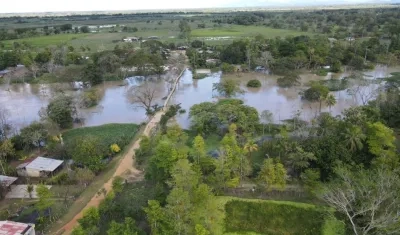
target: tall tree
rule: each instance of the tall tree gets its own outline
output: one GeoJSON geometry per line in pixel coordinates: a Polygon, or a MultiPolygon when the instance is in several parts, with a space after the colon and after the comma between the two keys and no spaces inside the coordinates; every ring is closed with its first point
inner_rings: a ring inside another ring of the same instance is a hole
{"type": "Polygon", "coordinates": [[[355,235],[380,234],[400,234],[400,217],[398,204],[400,206],[400,183],[399,172],[395,172],[384,168],[373,169],[369,170],[362,169],[350,170],[343,167],[336,168],[336,179],[329,183],[323,183],[319,196],[327,203],[345,216],[355,235]]]}
{"type": "Polygon", "coordinates": [[[329,94],[326,99],[325,101],[328,106],[330,111],[331,111],[331,107],[335,105],[337,101],[336,100],[335,96],[333,94],[329,94]]]}
{"type": "Polygon", "coordinates": [[[343,133],[342,133],[344,141],[347,143],[347,148],[348,146],[349,150],[353,152],[357,150],[361,150],[363,147],[363,142],[366,138],[365,134],[363,133],[361,128],[357,126],[353,126],[352,124],[352,126],[345,128],[343,133]]]}

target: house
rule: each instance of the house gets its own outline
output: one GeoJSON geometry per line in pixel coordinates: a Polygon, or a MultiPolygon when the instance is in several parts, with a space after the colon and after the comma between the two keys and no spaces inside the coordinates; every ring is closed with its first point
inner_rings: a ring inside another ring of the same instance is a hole
{"type": "Polygon", "coordinates": [[[176,48],[178,49],[176,50],[185,50],[189,48],[186,46],[180,46],[176,48]]]}
{"type": "Polygon", "coordinates": [[[16,167],[18,176],[33,177],[48,177],[49,175],[53,175],[56,171],[60,169],[64,161],[48,158],[41,157],[37,157],[37,158],[30,162],[28,162],[21,164],[16,167]]]}
{"type": "Polygon", "coordinates": [[[33,224],[28,224],[11,221],[0,221],[0,235],[35,235],[35,231],[34,226],[33,224]]]}
{"type": "Polygon", "coordinates": [[[135,37],[126,37],[128,38],[124,38],[123,41],[126,42],[135,42],[139,41],[139,38],[135,37]]]}
{"type": "Polygon", "coordinates": [[[147,38],[150,40],[156,40],[160,38],[157,36],[151,36],[147,38]]]}
{"type": "Polygon", "coordinates": [[[355,41],[355,38],[353,37],[348,37],[347,36],[346,41],[355,41]]]}
{"type": "Polygon", "coordinates": [[[0,175],[0,185],[1,185],[6,188],[7,188],[8,192],[10,190],[10,186],[18,179],[17,177],[13,177],[2,175],[0,175]]]}
{"type": "Polygon", "coordinates": [[[8,74],[9,72],[10,74],[10,70],[6,70],[8,69],[4,70],[1,70],[0,73],[0,78],[1,78],[8,74]]]}

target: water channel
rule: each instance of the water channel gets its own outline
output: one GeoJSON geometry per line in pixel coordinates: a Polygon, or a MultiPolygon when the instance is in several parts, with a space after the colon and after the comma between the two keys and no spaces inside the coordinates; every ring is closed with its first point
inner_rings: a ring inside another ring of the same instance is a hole
{"type": "MultiPolygon", "coordinates": [[[[328,79],[332,76],[339,78],[347,77],[350,73],[329,74],[325,78],[310,74],[301,75],[303,85],[292,88],[280,88],[276,83],[277,76],[253,73],[241,75],[237,77],[241,82],[244,94],[237,97],[243,100],[245,104],[255,107],[258,111],[269,110],[274,114],[274,121],[279,122],[293,117],[296,113],[300,113],[300,119],[311,120],[319,111],[319,104],[302,100],[299,94],[305,88],[304,84],[312,80],[328,79]],[[262,87],[257,89],[244,87],[248,80],[258,78],[262,83],[262,87]]],[[[124,82],[106,82],[98,87],[101,91],[103,97],[96,107],[88,109],[79,109],[79,115],[85,119],[83,126],[94,126],[109,123],[139,123],[147,120],[144,109],[136,107],[131,101],[131,87],[141,85],[143,78],[127,78],[124,82]]],[[[38,113],[41,108],[45,108],[53,95],[58,93],[63,86],[70,86],[66,84],[12,84],[8,85],[0,85],[0,105],[8,110],[10,123],[18,129],[40,119],[38,113]]],[[[191,71],[185,71],[171,100],[175,104],[179,103],[187,112],[176,117],[176,122],[184,128],[190,128],[189,110],[192,105],[207,101],[217,101],[217,95],[212,89],[213,84],[221,79],[221,73],[214,73],[202,80],[193,80],[191,71]]],[[[323,104],[322,112],[330,112],[334,115],[339,115],[343,110],[356,105],[362,105],[367,99],[371,99],[374,92],[380,85],[372,84],[367,86],[357,87],[357,95],[349,95],[347,90],[332,92],[337,100],[337,104],[330,108],[323,104]]],[[[158,104],[162,104],[170,85],[165,79],[172,74],[168,74],[162,79],[152,79],[152,83],[157,89],[155,100],[158,104]]],[[[392,72],[399,71],[399,68],[389,68],[382,66],[377,66],[374,70],[364,72],[365,79],[372,79],[386,77],[392,72]]],[[[82,91],[76,91],[69,90],[66,92],[77,97],[82,91]]]]}

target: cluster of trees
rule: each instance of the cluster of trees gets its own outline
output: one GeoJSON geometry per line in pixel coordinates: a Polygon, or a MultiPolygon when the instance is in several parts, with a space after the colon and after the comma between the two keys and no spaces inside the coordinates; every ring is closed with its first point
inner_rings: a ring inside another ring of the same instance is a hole
{"type": "MultiPolygon", "coordinates": [[[[372,67],[372,63],[381,63],[391,65],[399,63],[398,52],[389,50],[390,46],[380,42],[379,38],[374,38],[361,42],[357,41],[351,44],[345,43],[338,41],[330,42],[327,37],[321,36],[310,37],[306,36],[288,37],[284,38],[266,39],[261,36],[257,36],[251,40],[240,40],[219,49],[219,59],[223,62],[240,65],[247,64],[253,69],[257,66],[263,66],[270,69],[277,74],[284,74],[296,70],[304,68],[311,69],[316,69],[329,64],[331,72],[339,72],[342,65],[346,65],[356,70],[360,70],[372,67]]],[[[391,45],[397,42],[392,40],[391,45]]]]}

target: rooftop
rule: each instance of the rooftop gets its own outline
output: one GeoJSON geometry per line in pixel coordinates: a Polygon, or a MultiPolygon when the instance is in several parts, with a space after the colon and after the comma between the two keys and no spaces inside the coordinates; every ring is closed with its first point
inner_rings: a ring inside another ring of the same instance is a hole
{"type": "Polygon", "coordinates": [[[62,160],[51,159],[51,158],[38,157],[24,167],[26,167],[26,168],[44,171],[49,171],[51,172],[58,168],[63,162],[62,160]]]}
{"type": "Polygon", "coordinates": [[[25,232],[27,232],[30,227],[32,227],[31,225],[17,222],[11,221],[0,221],[0,235],[18,235],[25,234],[25,232]]]}
{"type": "Polygon", "coordinates": [[[19,178],[15,177],[12,177],[1,175],[0,176],[0,183],[6,187],[10,186],[13,183],[19,178]]]}

